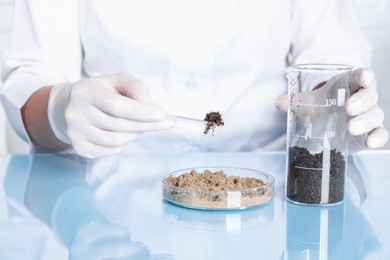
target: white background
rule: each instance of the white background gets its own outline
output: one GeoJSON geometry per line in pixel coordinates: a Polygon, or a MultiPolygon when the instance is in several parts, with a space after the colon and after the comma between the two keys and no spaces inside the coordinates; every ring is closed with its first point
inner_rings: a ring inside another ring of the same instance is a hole
{"type": "MultiPolygon", "coordinates": [[[[379,98],[379,104],[384,109],[386,117],[385,120],[385,126],[389,131],[390,127],[390,39],[390,0],[357,0],[359,7],[359,15],[362,29],[367,38],[373,46],[374,52],[372,64],[372,68],[377,76],[380,97],[379,98]]],[[[16,153],[27,152],[27,145],[21,141],[10,128],[6,121],[3,110],[0,106],[0,153],[12,152],[16,153]]],[[[0,55],[7,45],[11,24],[13,0],[0,0],[0,55]]],[[[390,142],[383,148],[390,149],[390,142]]]]}

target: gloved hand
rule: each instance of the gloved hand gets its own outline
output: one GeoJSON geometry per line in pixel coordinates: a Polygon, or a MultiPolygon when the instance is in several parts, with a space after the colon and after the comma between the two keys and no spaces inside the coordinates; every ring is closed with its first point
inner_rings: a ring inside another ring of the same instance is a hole
{"type": "Polygon", "coordinates": [[[97,77],[81,80],[75,83],[64,83],[54,86],[50,93],[48,105],[48,117],[50,125],[56,137],[67,144],[71,144],[76,153],[82,156],[91,158],[120,153],[128,143],[144,132],[161,130],[170,128],[176,125],[176,120],[165,119],[166,115],[162,109],[152,105],[148,89],[139,81],[128,73],[117,74],[97,77]]]}
{"type": "MultiPolygon", "coordinates": [[[[348,123],[348,131],[353,137],[353,143],[350,143],[350,150],[355,151],[367,148],[373,149],[382,147],[386,144],[389,137],[389,133],[383,126],[384,114],[381,108],[377,105],[378,97],[376,86],[375,74],[370,69],[364,68],[352,70],[349,85],[351,96],[345,101],[345,107],[346,113],[352,117],[348,123]]],[[[287,94],[283,94],[276,99],[275,104],[278,109],[285,112],[288,110],[289,100],[287,94]]],[[[329,91],[326,89],[336,84],[337,84],[340,76],[338,75],[331,79],[323,86],[315,91],[319,92],[324,91],[329,91]]],[[[318,97],[324,100],[324,96],[320,93],[316,93],[319,95],[312,95],[312,98],[318,97]]],[[[302,98],[310,98],[310,96],[308,95],[302,98]]]]}

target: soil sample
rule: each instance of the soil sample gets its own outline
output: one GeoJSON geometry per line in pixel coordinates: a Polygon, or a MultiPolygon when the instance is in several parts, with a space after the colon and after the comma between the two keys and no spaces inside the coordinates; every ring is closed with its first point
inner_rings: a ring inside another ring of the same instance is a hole
{"type": "MultiPolygon", "coordinates": [[[[297,202],[311,204],[321,204],[323,153],[311,154],[306,148],[296,147],[289,147],[289,155],[287,185],[287,197],[291,200],[297,202]]],[[[344,156],[340,152],[334,149],[330,151],[329,172],[329,193],[328,204],[336,203],[342,201],[344,196],[345,164],[344,156]]]]}
{"type": "Polygon", "coordinates": [[[223,122],[222,115],[218,112],[209,112],[211,113],[207,113],[204,119],[207,123],[205,128],[204,130],[204,134],[207,134],[212,128],[212,134],[214,137],[214,132],[216,127],[219,126],[223,126],[224,124],[224,120],[223,122]]]}
{"type": "Polygon", "coordinates": [[[195,170],[190,171],[175,177],[171,175],[166,177],[163,181],[167,184],[164,190],[164,197],[170,201],[195,207],[210,208],[237,208],[257,205],[272,198],[272,187],[268,185],[258,178],[234,176],[227,176],[222,170],[214,172],[207,170],[199,173],[195,170]]]}

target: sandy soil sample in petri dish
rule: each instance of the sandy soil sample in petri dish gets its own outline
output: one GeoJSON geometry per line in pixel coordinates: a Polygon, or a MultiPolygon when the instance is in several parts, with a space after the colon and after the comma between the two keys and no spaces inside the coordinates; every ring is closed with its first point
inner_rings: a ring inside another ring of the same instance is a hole
{"type": "Polygon", "coordinates": [[[252,169],[229,167],[200,167],[198,168],[184,169],[167,174],[162,180],[163,186],[163,197],[170,202],[185,207],[201,209],[242,209],[263,204],[271,200],[273,196],[274,184],[274,179],[271,175],[252,169]]]}

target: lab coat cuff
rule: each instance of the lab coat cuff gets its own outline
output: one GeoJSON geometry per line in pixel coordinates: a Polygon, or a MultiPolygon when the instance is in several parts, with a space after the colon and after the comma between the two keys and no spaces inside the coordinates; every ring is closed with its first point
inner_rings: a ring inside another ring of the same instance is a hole
{"type": "Polygon", "coordinates": [[[66,130],[65,110],[67,106],[70,95],[71,88],[73,84],[71,83],[61,83],[54,86],[51,91],[49,96],[47,112],[48,120],[51,128],[56,137],[64,143],[71,144],[71,142],[67,135],[66,130]]]}
{"type": "Polygon", "coordinates": [[[29,76],[13,84],[9,87],[5,86],[3,94],[1,98],[3,105],[8,117],[9,122],[17,134],[25,141],[29,143],[31,148],[32,143],[28,135],[23,122],[22,118],[21,109],[34,92],[43,87],[53,85],[58,83],[58,80],[48,77],[33,75],[34,76],[29,76]]]}

